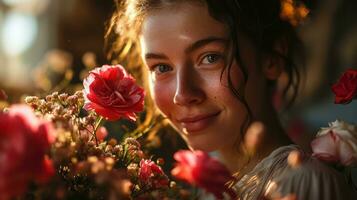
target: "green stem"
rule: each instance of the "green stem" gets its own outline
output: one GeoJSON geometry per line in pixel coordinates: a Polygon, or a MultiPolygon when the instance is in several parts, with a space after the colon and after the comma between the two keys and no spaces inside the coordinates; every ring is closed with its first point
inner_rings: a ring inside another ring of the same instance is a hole
{"type": "Polygon", "coordinates": [[[99,127],[99,126],[103,119],[104,118],[100,116],[97,120],[97,121],[94,128],[93,135],[95,138],[96,146],[100,145],[98,144],[98,140],[96,134],[96,132],[99,127]]]}
{"type": "Polygon", "coordinates": [[[154,123],[150,123],[144,130],[135,129],[135,130],[131,132],[126,134],[125,136],[128,137],[134,137],[132,138],[137,139],[141,137],[145,134],[149,132],[154,126],[155,122],[152,122],[154,123]]]}

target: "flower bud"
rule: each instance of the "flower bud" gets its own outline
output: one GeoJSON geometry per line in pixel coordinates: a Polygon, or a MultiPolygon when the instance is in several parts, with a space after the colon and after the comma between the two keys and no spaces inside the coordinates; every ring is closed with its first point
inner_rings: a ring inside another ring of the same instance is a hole
{"type": "Polygon", "coordinates": [[[76,95],[72,95],[67,98],[67,102],[71,105],[75,105],[77,103],[78,97],[76,95]]]}
{"type": "Polygon", "coordinates": [[[35,103],[40,99],[36,96],[28,96],[25,98],[25,102],[28,104],[33,103],[35,103]]]}
{"type": "Polygon", "coordinates": [[[63,116],[64,119],[67,120],[71,119],[72,115],[68,113],[65,113],[63,116]]]}
{"type": "Polygon", "coordinates": [[[95,116],[91,115],[89,115],[86,117],[85,117],[84,121],[85,119],[85,123],[86,125],[93,124],[94,123],[96,119],[95,116]]]}
{"type": "Polygon", "coordinates": [[[108,144],[112,146],[115,146],[117,144],[117,140],[113,138],[109,140],[108,144]]]}
{"type": "Polygon", "coordinates": [[[129,145],[133,145],[139,148],[142,146],[140,144],[136,139],[132,138],[129,137],[125,139],[125,143],[127,143],[129,145]]]}
{"type": "Polygon", "coordinates": [[[138,164],[134,163],[130,163],[127,167],[127,171],[130,177],[131,176],[136,176],[138,172],[139,169],[138,164]]]}
{"type": "Polygon", "coordinates": [[[51,102],[46,102],[46,107],[48,110],[52,110],[53,103],[51,102]]]}
{"type": "Polygon", "coordinates": [[[75,95],[79,98],[83,98],[83,91],[76,91],[74,95],[75,95]]]}
{"type": "Polygon", "coordinates": [[[170,181],[170,188],[176,188],[177,186],[176,182],[174,181],[170,181]]]}
{"type": "Polygon", "coordinates": [[[60,101],[64,101],[62,102],[66,101],[66,100],[68,96],[68,94],[64,93],[60,94],[59,97],[60,101]]]}
{"type": "Polygon", "coordinates": [[[163,158],[158,158],[157,161],[156,161],[158,165],[164,165],[164,163],[165,163],[163,158]]]}
{"type": "Polygon", "coordinates": [[[53,92],[52,95],[53,98],[56,99],[58,98],[58,92],[56,91],[57,92],[53,92]]]}
{"type": "Polygon", "coordinates": [[[52,101],[54,99],[52,95],[48,95],[45,97],[46,101],[52,101]]]}
{"type": "Polygon", "coordinates": [[[55,115],[61,115],[63,111],[63,107],[60,105],[56,105],[55,108],[54,108],[52,113],[55,115]]]}

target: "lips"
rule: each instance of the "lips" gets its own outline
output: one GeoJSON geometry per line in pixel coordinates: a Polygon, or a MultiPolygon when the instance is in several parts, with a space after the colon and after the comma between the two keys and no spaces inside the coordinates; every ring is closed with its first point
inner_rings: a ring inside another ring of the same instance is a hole
{"type": "Polygon", "coordinates": [[[177,120],[183,129],[186,129],[187,132],[190,133],[201,131],[208,127],[216,118],[220,113],[220,110],[219,112],[215,112],[206,114],[194,115],[196,116],[182,118],[178,120],[177,120]]]}

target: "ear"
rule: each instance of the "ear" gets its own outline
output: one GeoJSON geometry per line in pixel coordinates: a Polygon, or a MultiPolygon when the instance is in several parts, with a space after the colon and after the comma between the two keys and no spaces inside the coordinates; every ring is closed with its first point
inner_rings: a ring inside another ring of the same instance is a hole
{"type": "Polygon", "coordinates": [[[263,67],[263,72],[268,80],[276,80],[279,78],[283,71],[283,66],[284,62],[282,58],[278,56],[269,56],[266,60],[266,61],[263,67]]]}
{"type": "Polygon", "coordinates": [[[285,39],[281,39],[275,43],[273,50],[273,52],[269,53],[266,57],[265,61],[265,65],[263,65],[263,71],[265,75],[268,80],[274,80],[278,79],[283,72],[284,71],[285,61],[282,55],[286,55],[288,46],[286,41],[285,39]]]}

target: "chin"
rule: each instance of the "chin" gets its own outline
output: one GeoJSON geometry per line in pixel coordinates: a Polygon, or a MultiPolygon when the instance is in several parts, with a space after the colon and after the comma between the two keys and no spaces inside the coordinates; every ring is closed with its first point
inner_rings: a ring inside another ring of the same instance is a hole
{"type": "Polygon", "coordinates": [[[193,150],[200,150],[206,152],[212,152],[217,150],[219,148],[216,148],[213,144],[209,142],[204,142],[207,140],[196,141],[192,141],[188,140],[187,143],[190,149],[193,150]]]}
{"type": "MultiPolygon", "coordinates": [[[[222,137],[217,137],[216,132],[217,131],[211,131],[207,130],[206,132],[202,133],[191,133],[186,134],[181,132],[179,132],[181,136],[191,150],[201,150],[207,152],[211,152],[216,151],[221,148],[223,147],[221,146],[231,145],[225,143],[225,139],[224,141],[222,141],[222,137]]],[[[178,130],[180,129],[175,129],[178,130]]]]}

